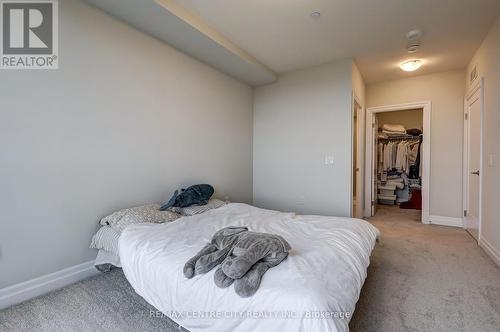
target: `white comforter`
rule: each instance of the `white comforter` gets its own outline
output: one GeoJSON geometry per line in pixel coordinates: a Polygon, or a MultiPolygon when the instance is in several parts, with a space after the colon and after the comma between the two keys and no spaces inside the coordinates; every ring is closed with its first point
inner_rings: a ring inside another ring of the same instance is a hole
{"type": "Polygon", "coordinates": [[[364,282],[371,252],[379,233],[377,229],[367,222],[358,219],[316,216],[305,216],[256,208],[249,205],[233,203],[192,217],[184,217],[167,224],[141,224],[129,226],[122,234],[119,243],[121,261],[125,275],[137,293],[161,312],[192,332],[200,331],[348,331],[348,324],[364,282]],[[221,290],[213,283],[214,270],[187,280],[182,273],[185,262],[203,247],[217,230],[231,225],[248,226],[250,230],[278,234],[284,237],[292,247],[289,257],[278,266],[267,271],[256,294],[249,298],[240,298],[234,291],[233,286],[221,290]]]}

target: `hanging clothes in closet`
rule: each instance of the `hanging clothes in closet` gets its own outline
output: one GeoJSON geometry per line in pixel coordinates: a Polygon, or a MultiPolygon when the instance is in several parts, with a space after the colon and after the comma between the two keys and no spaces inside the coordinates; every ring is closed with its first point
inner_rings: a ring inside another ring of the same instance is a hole
{"type": "Polygon", "coordinates": [[[422,146],[422,139],[421,130],[417,129],[411,129],[412,133],[418,135],[411,135],[407,134],[402,125],[390,125],[386,129],[384,124],[384,126],[378,135],[378,144],[377,148],[378,156],[378,163],[379,203],[386,204],[405,203],[411,199],[411,192],[421,188],[421,161],[420,154],[422,146]]]}
{"type": "Polygon", "coordinates": [[[420,136],[416,141],[415,138],[408,138],[404,137],[397,139],[383,139],[383,141],[379,141],[378,148],[378,156],[379,164],[378,170],[380,174],[383,171],[398,170],[396,171],[408,173],[410,166],[415,165],[417,161],[417,157],[421,148],[421,140],[420,136]]]}

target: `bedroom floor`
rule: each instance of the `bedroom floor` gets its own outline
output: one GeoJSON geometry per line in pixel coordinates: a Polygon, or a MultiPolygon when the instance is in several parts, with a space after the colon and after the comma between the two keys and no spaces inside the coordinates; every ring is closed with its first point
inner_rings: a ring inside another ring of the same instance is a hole
{"type": "Polygon", "coordinates": [[[367,279],[350,325],[352,331],[498,331],[500,324],[500,270],[486,254],[478,246],[465,230],[444,226],[424,225],[420,223],[420,211],[400,209],[396,207],[379,206],[379,212],[370,220],[381,232],[381,237],[373,253],[367,279]]]}
{"type": "Polygon", "coordinates": [[[151,317],[151,310],[156,315],[156,309],[143,300],[140,296],[136,294],[126,279],[121,269],[114,270],[80,282],[0,312],[0,331],[17,332],[47,332],[100,331],[132,332],[141,331],[166,331],[171,332],[187,331],[179,329],[177,324],[165,317],[156,318],[151,317]]]}
{"type": "MultiPolygon", "coordinates": [[[[500,324],[500,270],[473,241],[472,237],[462,230],[448,227],[422,225],[419,221],[419,212],[382,207],[371,222],[380,229],[382,235],[374,251],[367,278],[350,327],[353,332],[364,331],[497,331],[500,324]]],[[[0,312],[0,331],[179,331],[177,324],[166,318],[154,318],[149,316],[154,309],[135,293],[120,270],[116,270],[78,283],[0,312]]]]}

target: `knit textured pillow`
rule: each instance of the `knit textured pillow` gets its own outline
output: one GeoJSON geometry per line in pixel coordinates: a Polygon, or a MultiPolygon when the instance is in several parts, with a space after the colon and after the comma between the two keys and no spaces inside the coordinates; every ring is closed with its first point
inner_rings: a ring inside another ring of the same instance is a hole
{"type": "Polygon", "coordinates": [[[132,224],[145,223],[164,223],[173,221],[181,217],[178,213],[171,211],[159,211],[160,205],[158,204],[150,204],[147,205],[136,207],[120,210],[110,215],[103,218],[100,222],[101,225],[108,225],[120,234],[128,226],[132,224]]]}

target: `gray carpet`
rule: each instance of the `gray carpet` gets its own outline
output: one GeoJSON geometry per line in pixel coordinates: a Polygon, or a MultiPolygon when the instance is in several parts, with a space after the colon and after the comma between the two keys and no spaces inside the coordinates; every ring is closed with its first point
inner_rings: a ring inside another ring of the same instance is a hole
{"type": "Polygon", "coordinates": [[[350,325],[352,331],[472,331],[477,332],[500,331],[500,270],[464,230],[449,227],[420,224],[418,211],[384,207],[370,220],[381,232],[381,238],[373,253],[367,279],[350,325]]]}
{"type": "Polygon", "coordinates": [[[187,331],[179,329],[177,324],[165,317],[151,317],[151,311],[156,312],[155,308],[151,306],[135,293],[123,274],[121,268],[86,280],[10,308],[0,312],[0,331],[11,331],[20,332],[27,331],[34,332],[107,331],[177,331],[187,331]]]}
{"type": "MultiPolygon", "coordinates": [[[[500,269],[492,262],[463,230],[446,227],[421,225],[418,221],[418,213],[414,211],[384,208],[371,221],[381,230],[382,236],[373,254],[368,276],[350,326],[351,331],[475,331],[500,331],[500,269]]],[[[166,318],[151,318],[150,311],[155,310],[134,292],[119,269],[81,282],[0,312],[0,331],[164,331],[179,331],[177,324],[166,318]]]]}

